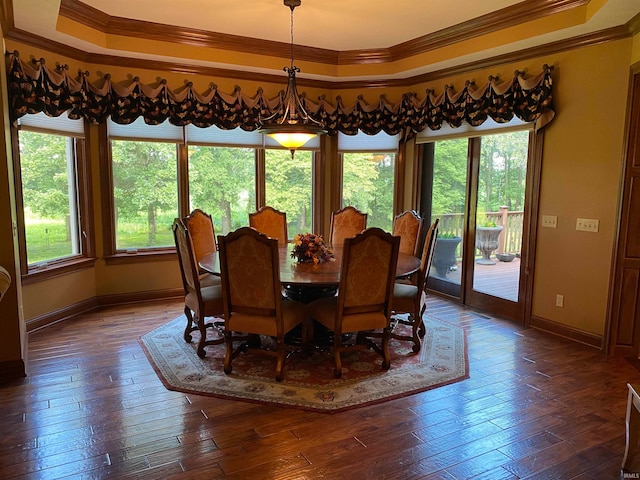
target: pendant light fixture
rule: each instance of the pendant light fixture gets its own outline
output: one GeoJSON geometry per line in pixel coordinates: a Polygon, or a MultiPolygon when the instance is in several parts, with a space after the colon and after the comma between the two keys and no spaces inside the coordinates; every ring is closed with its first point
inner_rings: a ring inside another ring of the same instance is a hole
{"type": "Polygon", "coordinates": [[[295,7],[302,5],[300,0],[283,0],[284,5],[290,8],[290,30],[291,34],[290,55],[290,65],[282,69],[288,73],[288,81],[281,108],[268,117],[260,120],[261,126],[257,132],[265,134],[277,141],[280,145],[290,150],[293,158],[296,149],[302,146],[317,135],[325,133],[324,125],[310,116],[304,107],[297,91],[296,80],[296,73],[300,72],[299,68],[294,65],[293,17],[295,7]]]}

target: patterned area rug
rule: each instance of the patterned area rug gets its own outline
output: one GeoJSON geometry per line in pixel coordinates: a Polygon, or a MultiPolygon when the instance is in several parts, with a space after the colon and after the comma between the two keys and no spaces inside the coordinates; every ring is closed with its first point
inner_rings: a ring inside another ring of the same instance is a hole
{"type": "MultiPolygon", "coordinates": [[[[294,353],[285,364],[284,379],[280,384],[274,380],[275,358],[258,352],[242,352],[233,360],[233,372],[226,376],[223,371],[224,344],[206,347],[207,355],[203,360],[196,355],[197,331],[191,344],[186,343],[182,336],[186,318],[180,317],[142,336],[140,342],[164,385],[171,390],[322,412],[332,413],[413,394],[468,378],[468,364],[465,332],[462,328],[425,316],[426,333],[421,350],[417,355],[412,352],[410,342],[390,340],[391,368],[385,372],[381,370],[381,357],[371,349],[342,353],[343,374],[340,379],[333,378],[333,360],[331,356],[319,351],[294,353]]],[[[398,325],[396,329],[406,329],[405,325],[398,325]]],[[[263,344],[270,340],[264,339],[263,344]]]]}

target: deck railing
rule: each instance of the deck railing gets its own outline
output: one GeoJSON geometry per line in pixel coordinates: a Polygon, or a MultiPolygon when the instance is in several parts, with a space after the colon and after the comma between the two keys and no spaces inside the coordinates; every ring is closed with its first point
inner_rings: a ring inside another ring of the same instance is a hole
{"type": "MultiPolygon", "coordinates": [[[[493,222],[504,227],[499,237],[499,246],[496,252],[500,253],[504,252],[509,253],[520,253],[522,242],[523,221],[524,215],[524,211],[508,211],[508,207],[501,207],[498,212],[487,212],[478,218],[479,223],[489,222],[493,222]]],[[[462,237],[464,228],[464,213],[455,213],[451,214],[434,214],[433,218],[440,218],[438,230],[440,234],[451,234],[462,237]]],[[[456,253],[457,258],[461,257],[460,249],[460,245],[456,253]]]]}

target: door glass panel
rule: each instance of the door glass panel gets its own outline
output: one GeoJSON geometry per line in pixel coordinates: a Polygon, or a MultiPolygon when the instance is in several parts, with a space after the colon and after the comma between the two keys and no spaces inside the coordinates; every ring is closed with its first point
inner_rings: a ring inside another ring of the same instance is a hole
{"type": "Polygon", "coordinates": [[[437,284],[446,283],[458,286],[456,295],[459,295],[459,287],[461,283],[462,263],[462,244],[463,226],[465,222],[465,201],[466,191],[468,139],[464,138],[435,142],[434,149],[433,184],[431,209],[432,213],[431,222],[439,217],[439,231],[435,247],[431,270],[429,276],[438,280],[437,284]]]}
{"type": "Polygon", "coordinates": [[[512,301],[517,302],[518,298],[520,271],[520,258],[525,195],[529,131],[521,131],[502,134],[485,136],[481,139],[475,245],[476,249],[473,283],[473,290],[512,301]]]}

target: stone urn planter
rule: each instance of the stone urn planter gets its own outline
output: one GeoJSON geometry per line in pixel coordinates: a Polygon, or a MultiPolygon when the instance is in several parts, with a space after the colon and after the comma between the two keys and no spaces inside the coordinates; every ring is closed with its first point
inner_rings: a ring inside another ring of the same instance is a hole
{"type": "Polygon", "coordinates": [[[436,240],[432,262],[436,270],[437,276],[444,278],[450,270],[456,263],[456,252],[458,245],[461,241],[461,237],[456,236],[454,237],[437,237],[436,240]]]}
{"type": "Polygon", "coordinates": [[[475,245],[482,255],[482,258],[476,260],[476,264],[489,265],[494,265],[497,263],[491,257],[492,252],[498,248],[499,244],[499,236],[503,229],[503,226],[499,225],[500,226],[488,227],[484,227],[480,226],[476,227],[476,243],[475,245]]]}

